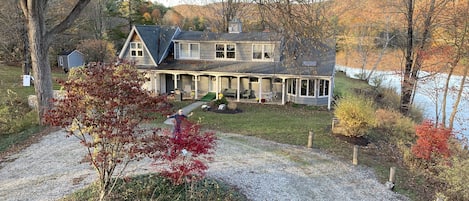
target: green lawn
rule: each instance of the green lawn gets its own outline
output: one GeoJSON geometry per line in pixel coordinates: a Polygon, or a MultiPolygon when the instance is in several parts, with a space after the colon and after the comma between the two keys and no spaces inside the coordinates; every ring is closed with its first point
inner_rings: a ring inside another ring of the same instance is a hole
{"type": "Polygon", "coordinates": [[[205,112],[200,109],[196,110],[192,119],[200,120],[201,124],[206,128],[228,132],[255,136],[270,140],[276,141],[282,143],[298,145],[306,145],[309,131],[312,130],[316,136],[316,140],[325,141],[331,140],[327,136],[329,134],[332,116],[331,112],[324,110],[319,111],[312,107],[295,105],[273,105],[246,103],[238,103],[238,107],[243,112],[235,114],[226,114],[211,112],[205,112]]]}
{"type": "MultiPolygon", "coordinates": [[[[17,93],[20,98],[26,98],[30,95],[34,95],[35,93],[34,86],[24,87],[22,81],[22,77],[23,73],[21,67],[7,66],[0,64],[0,91],[1,95],[0,96],[0,100],[3,100],[5,94],[8,89],[12,90],[17,93]]],[[[52,70],[53,84],[53,88],[56,90],[60,88],[60,85],[54,80],[59,79],[66,79],[67,75],[63,71],[56,69],[52,70]]]]}
{"type": "MultiPolygon", "coordinates": [[[[0,102],[5,101],[9,90],[16,93],[19,99],[27,104],[27,96],[35,94],[35,90],[33,86],[26,87],[22,85],[22,68],[10,66],[0,65],[0,102]]],[[[4,151],[13,145],[15,145],[24,141],[44,129],[37,124],[37,118],[31,118],[31,115],[25,115],[28,116],[22,120],[25,121],[29,121],[24,124],[27,125],[32,125],[28,128],[26,128],[20,132],[16,134],[11,134],[7,135],[0,132],[0,152],[4,151]]],[[[54,79],[65,79],[67,75],[62,71],[54,70],[52,75],[53,79],[54,89],[59,89],[60,87],[54,79]]]]}

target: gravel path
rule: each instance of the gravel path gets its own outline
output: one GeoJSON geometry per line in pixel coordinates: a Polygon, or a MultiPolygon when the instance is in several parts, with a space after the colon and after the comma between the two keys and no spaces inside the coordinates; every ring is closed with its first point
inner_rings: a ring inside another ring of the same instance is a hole
{"type": "MultiPolygon", "coordinates": [[[[362,201],[369,200],[408,200],[407,198],[386,189],[383,184],[379,183],[369,169],[336,160],[329,156],[303,147],[280,144],[251,137],[233,134],[220,134],[215,159],[210,165],[208,176],[219,179],[236,186],[251,200],[358,200],[362,201]]],[[[37,143],[32,145],[18,153],[8,157],[6,161],[0,163],[0,200],[10,201],[17,200],[56,200],[91,183],[95,177],[94,170],[87,164],[81,164],[80,160],[84,154],[84,150],[74,137],[66,138],[64,132],[58,131],[45,136],[37,143]]],[[[125,174],[137,174],[151,171],[150,161],[142,161],[129,166],[125,174]]]]}

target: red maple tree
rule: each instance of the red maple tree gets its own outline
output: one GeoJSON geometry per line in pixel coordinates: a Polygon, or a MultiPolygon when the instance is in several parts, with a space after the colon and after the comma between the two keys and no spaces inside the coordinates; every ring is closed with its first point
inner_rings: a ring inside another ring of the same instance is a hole
{"type": "MultiPolygon", "coordinates": [[[[183,119],[181,125],[181,132],[176,134],[176,137],[168,137],[167,144],[166,142],[168,153],[161,158],[154,157],[156,166],[162,167],[160,173],[164,176],[171,179],[174,184],[177,185],[187,182],[193,182],[203,178],[208,167],[206,163],[212,159],[213,151],[216,144],[216,137],[214,132],[208,131],[202,133],[200,130],[200,125],[185,119],[183,119]]],[[[168,130],[166,136],[172,136],[168,130]]]]}
{"type": "Polygon", "coordinates": [[[112,178],[119,164],[123,164],[122,170],[129,161],[145,156],[145,152],[165,152],[161,150],[146,150],[148,139],[152,138],[152,144],[164,144],[165,138],[159,136],[157,129],[140,126],[145,122],[157,118],[157,113],[167,113],[169,106],[164,96],[151,96],[150,92],[142,88],[142,84],[147,80],[134,66],[126,65],[119,66],[101,66],[90,68],[78,68],[71,71],[67,80],[58,82],[63,86],[64,96],[53,100],[54,107],[45,114],[44,118],[46,123],[64,128],[69,136],[75,136],[86,149],[86,158],[97,172],[100,190],[100,201],[112,190],[112,178]]]}
{"type": "Polygon", "coordinates": [[[421,158],[427,161],[431,161],[434,157],[432,156],[448,158],[451,154],[449,147],[448,142],[452,134],[452,130],[442,127],[444,126],[436,126],[434,122],[430,120],[426,120],[416,127],[416,134],[418,138],[416,142],[412,147],[412,152],[417,158],[421,158]]]}

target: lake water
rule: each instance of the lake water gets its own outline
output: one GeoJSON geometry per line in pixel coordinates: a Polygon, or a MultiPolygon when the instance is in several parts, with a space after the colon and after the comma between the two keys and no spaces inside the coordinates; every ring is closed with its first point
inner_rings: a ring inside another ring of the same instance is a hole
{"type": "MultiPolygon", "coordinates": [[[[446,77],[445,73],[433,77],[424,81],[419,81],[414,99],[414,104],[423,110],[425,118],[435,120],[437,111],[434,103],[438,102],[440,107],[442,99],[442,91],[440,90],[444,85],[446,77]]],[[[454,126],[455,131],[459,132],[458,137],[462,137],[469,138],[469,125],[466,123],[469,119],[469,87],[466,85],[463,97],[460,103],[454,126]]],[[[401,76],[400,72],[386,71],[374,71],[373,78],[378,76],[384,80],[380,86],[394,88],[398,94],[400,93],[401,81],[401,76]]],[[[356,78],[362,71],[361,69],[346,67],[347,66],[336,65],[336,70],[345,72],[348,77],[356,78]]],[[[456,92],[452,92],[447,98],[447,116],[448,118],[452,110],[452,106],[456,97],[456,92]]],[[[462,78],[461,76],[454,76],[450,81],[450,87],[458,86],[462,78]]],[[[425,72],[421,72],[420,76],[429,75],[425,72]]],[[[438,108],[438,113],[441,117],[441,108],[438,108]]],[[[369,74],[369,71],[365,72],[369,74]]]]}

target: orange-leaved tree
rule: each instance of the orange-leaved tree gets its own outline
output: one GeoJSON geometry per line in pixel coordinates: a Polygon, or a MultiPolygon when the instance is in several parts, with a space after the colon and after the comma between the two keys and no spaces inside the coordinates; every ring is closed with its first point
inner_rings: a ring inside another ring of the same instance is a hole
{"type": "Polygon", "coordinates": [[[155,119],[158,115],[169,111],[169,106],[164,96],[156,97],[150,95],[149,91],[142,89],[142,85],[146,80],[143,73],[138,72],[136,67],[127,65],[119,66],[103,66],[91,68],[78,68],[71,71],[68,80],[60,82],[65,92],[64,96],[53,100],[53,108],[47,112],[44,119],[49,124],[62,127],[67,131],[67,135],[77,137],[82,145],[86,147],[86,158],[97,172],[100,191],[100,201],[112,191],[112,177],[119,167],[125,168],[129,161],[142,157],[149,153],[153,153],[153,158],[162,157],[163,153],[167,153],[167,137],[160,135],[157,129],[141,126],[143,122],[155,119]],[[152,148],[158,147],[158,150],[149,150],[147,144],[152,144],[152,148]]]}
{"type": "Polygon", "coordinates": [[[434,159],[433,156],[437,157],[441,157],[448,158],[451,154],[448,143],[450,138],[452,134],[451,130],[442,126],[436,126],[434,122],[430,120],[424,120],[420,125],[416,126],[416,134],[418,138],[416,142],[412,147],[412,153],[418,158],[420,158],[430,162],[434,159]]]}

